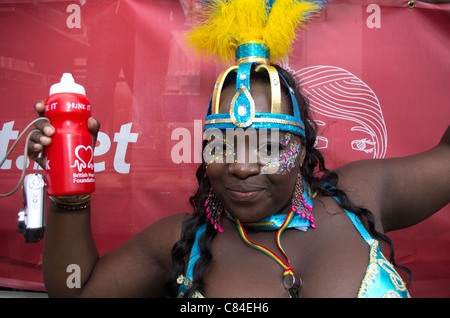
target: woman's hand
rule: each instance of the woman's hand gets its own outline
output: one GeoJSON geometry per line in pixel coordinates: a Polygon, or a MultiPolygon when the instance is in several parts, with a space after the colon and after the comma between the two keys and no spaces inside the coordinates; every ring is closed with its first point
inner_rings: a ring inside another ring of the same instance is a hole
{"type": "MultiPolygon", "coordinates": [[[[51,138],[55,132],[55,128],[49,122],[45,121],[39,121],[35,123],[35,126],[39,131],[34,132],[29,143],[28,150],[28,154],[30,158],[35,161],[45,170],[45,158],[42,156],[40,156],[45,147],[51,144],[52,138],[51,138]]],[[[87,126],[92,136],[94,148],[97,139],[97,135],[100,128],[100,122],[92,117],[88,118],[87,126]]],[[[35,103],[34,107],[39,116],[40,117],[44,117],[44,101],[39,101],[35,103]]]]}

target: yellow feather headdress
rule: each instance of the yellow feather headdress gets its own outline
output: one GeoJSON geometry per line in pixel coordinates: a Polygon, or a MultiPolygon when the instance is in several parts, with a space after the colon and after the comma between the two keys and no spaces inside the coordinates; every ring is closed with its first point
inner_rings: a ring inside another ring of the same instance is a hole
{"type": "Polygon", "coordinates": [[[290,90],[293,109],[293,115],[281,114],[281,85],[288,86],[286,81],[270,63],[271,59],[276,60],[284,57],[291,52],[291,45],[296,36],[297,29],[305,23],[313,13],[322,8],[326,0],[301,1],[297,0],[211,0],[206,3],[205,8],[196,14],[197,22],[187,34],[188,43],[202,53],[219,59],[226,63],[231,62],[235,57],[236,64],[223,71],[217,80],[205,120],[204,130],[213,129],[221,130],[231,128],[278,129],[295,133],[304,136],[304,125],[301,118],[294,92],[290,90]],[[266,72],[270,81],[271,89],[271,112],[267,113],[256,112],[255,103],[251,94],[250,85],[250,77],[253,72],[266,72]],[[221,91],[225,83],[236,80],[236,93],[231,102],[229,114],[219,113],[219,106],[221,91]]]}
{"type": "Polygon", "coordinates": [[[295,40],[297,29],[303,25],[313,13],[319,10],[323,6],[318,2],[313,2],[293,0],[216,0],[205,3],[205,9],[195,14],[196,25],[187,33],[188,43],[200,52],[220,59],[226,63],[234,60],[236,48],[241,44],[254,42],[265,44],[270,52],[270,59],[277,60],[284,57],[291,52],[291,44],[295,40]]]}

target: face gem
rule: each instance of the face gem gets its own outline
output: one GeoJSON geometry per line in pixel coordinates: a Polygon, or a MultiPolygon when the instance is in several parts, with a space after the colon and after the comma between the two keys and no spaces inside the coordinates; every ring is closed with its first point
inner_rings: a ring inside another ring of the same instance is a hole
{"type": "Polygon", "coordinates": [[[245,106],[246,105],[239,105],[238,108],[238,112],[239,116],[245,116],[247,114],[247,110],[245,106]]]}

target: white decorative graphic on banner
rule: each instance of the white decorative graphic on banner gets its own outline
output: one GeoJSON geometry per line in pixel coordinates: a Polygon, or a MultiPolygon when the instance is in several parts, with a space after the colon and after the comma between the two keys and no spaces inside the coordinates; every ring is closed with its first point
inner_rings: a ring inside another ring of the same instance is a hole
{"type": "MultiPolygon", "coordinates": [[[[324,116],[333,120],[341,120],[350,121],[356,124],[350,131],[366,133],[368,137],[352,140],[351,143],[351,148],[356,151],[364,152],[374,158],[384,158],[387,148],[387,131],[380,103],[376,95],[370,87],[360,79],[353,74],[342,68],[330,66],[315,66],[309,67],[296,71],[289,68],[286,64],[285,68],[289,70],[294,76],[301,88],[303,93],[308,97],[312,111],[323,116],[321,118],[325,120],[324,116]]],[[[323,136],[318,136],[317,140],[320,144],[317,148],[328,148],[328,139],[323,136]]],[[[326,126],[325,121],[317,120],[318,126],[326,126]]]]}

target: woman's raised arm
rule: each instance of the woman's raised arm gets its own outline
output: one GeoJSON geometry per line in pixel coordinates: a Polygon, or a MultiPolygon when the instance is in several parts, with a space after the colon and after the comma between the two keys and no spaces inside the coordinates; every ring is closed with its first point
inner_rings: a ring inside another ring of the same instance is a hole
{"type": "Polygon", "coordinates": [[[450,128],[447,128],[440,142],[434,147],[424,152],[405,157],[373,160],[364,160],[350,163],[338,169],[339,181],[338,186],[344,190],[355,205],[365,207],[373,213],[377,222],[377,230],[387,232],[408,227],[421,222],[444,207],[450,200],[450,128]]]}

